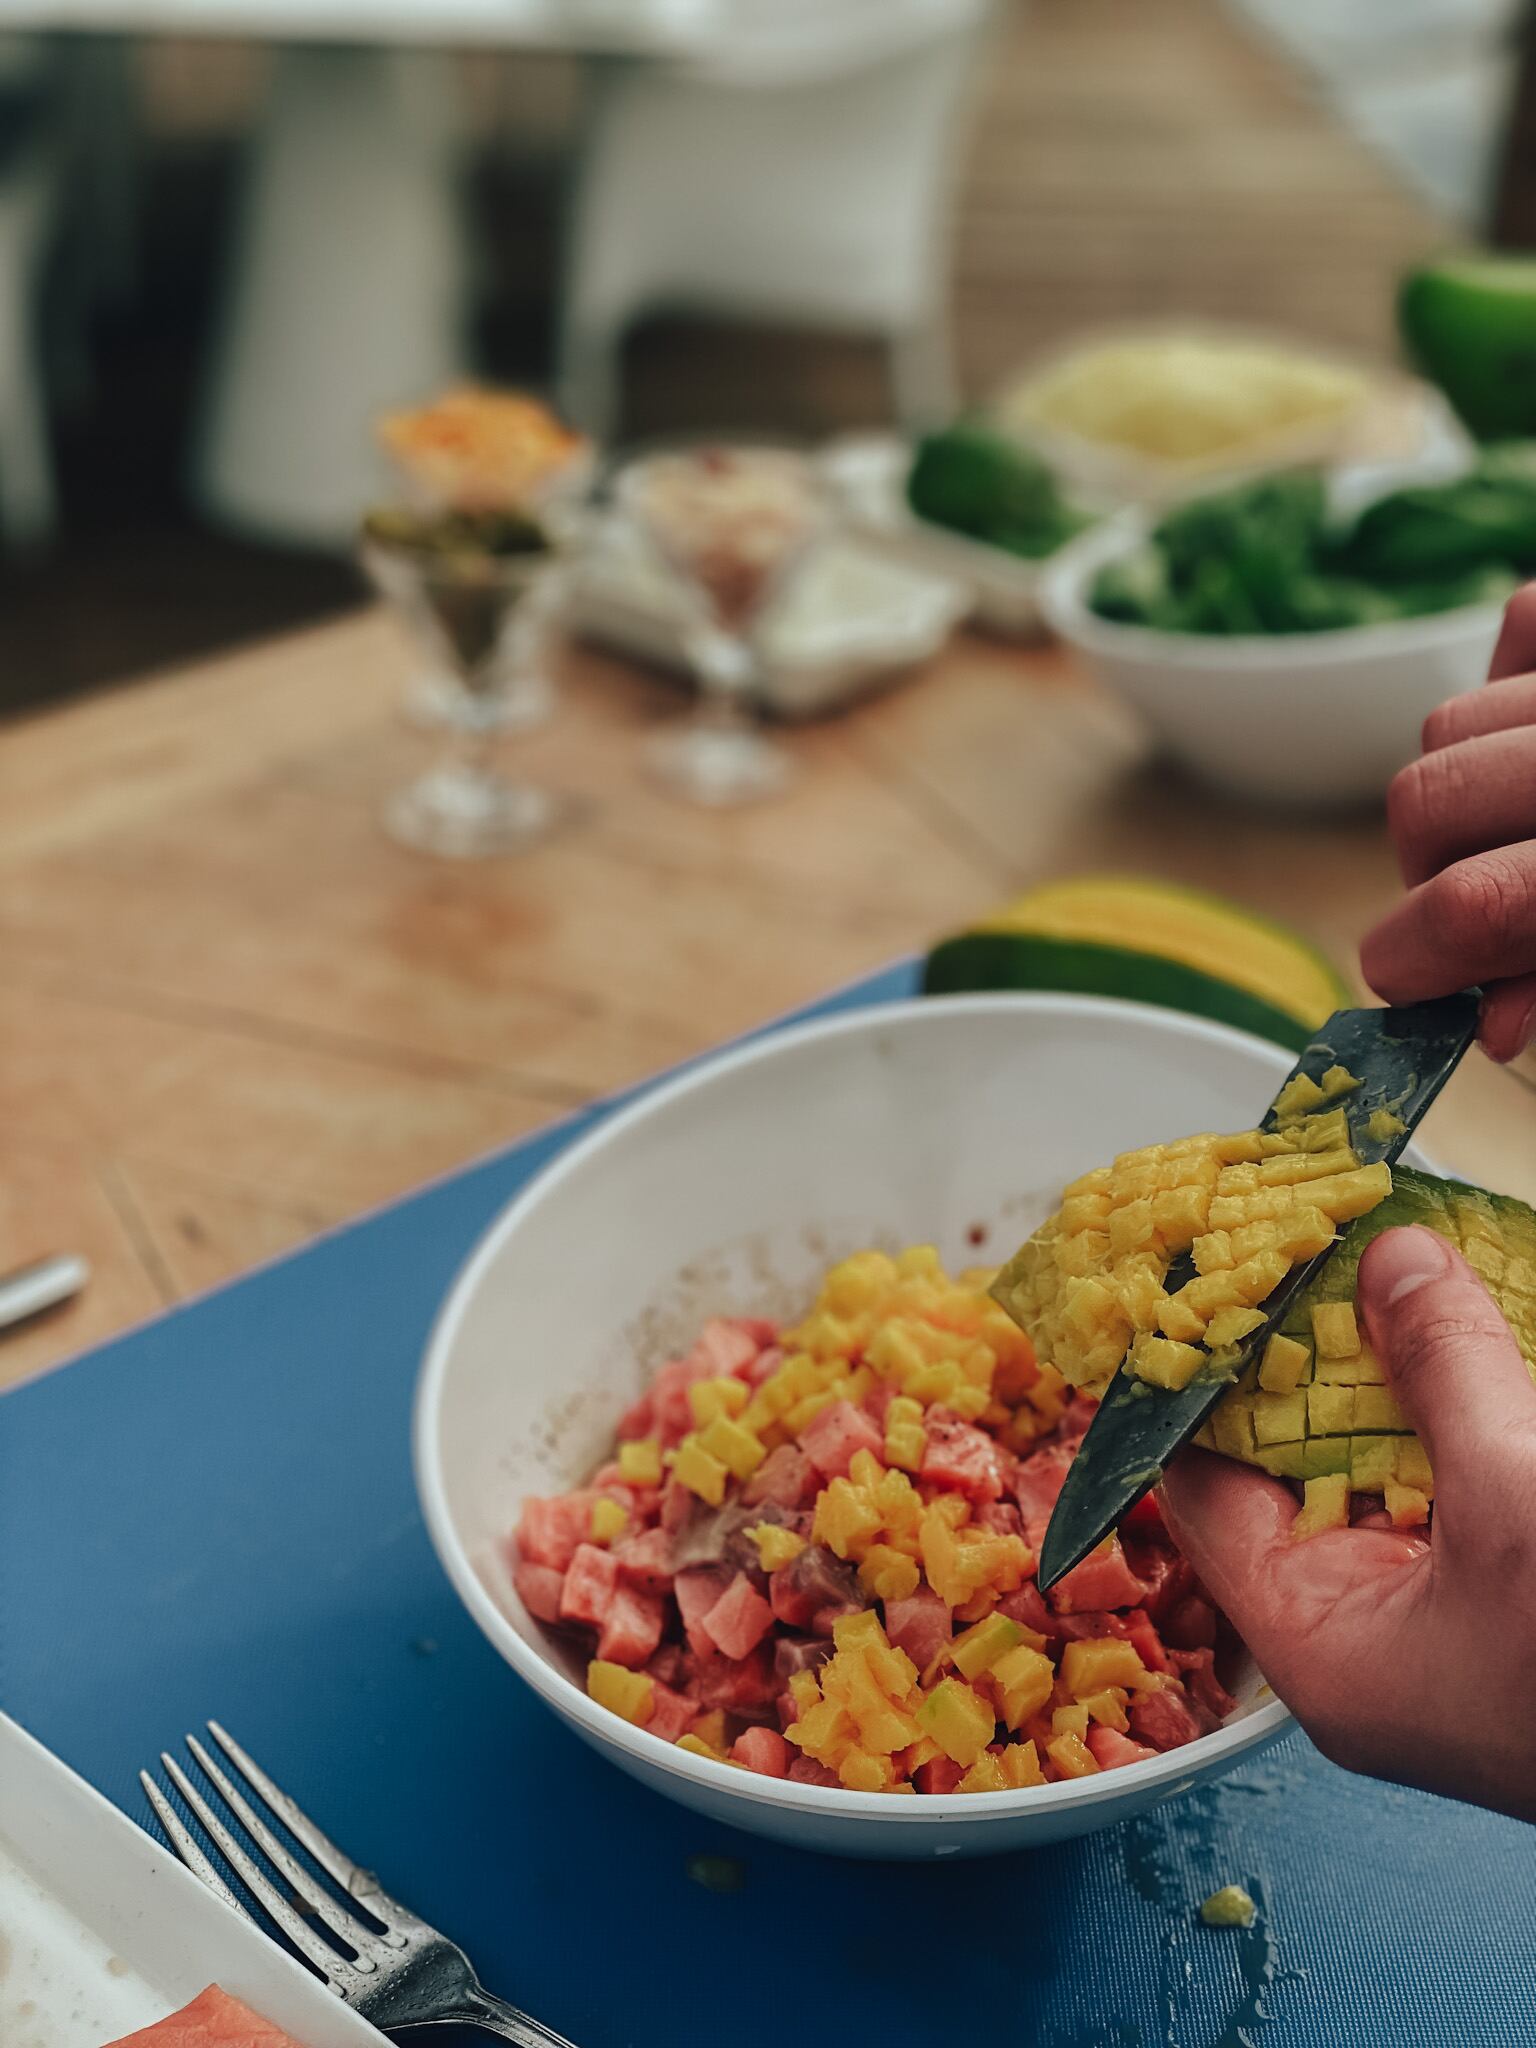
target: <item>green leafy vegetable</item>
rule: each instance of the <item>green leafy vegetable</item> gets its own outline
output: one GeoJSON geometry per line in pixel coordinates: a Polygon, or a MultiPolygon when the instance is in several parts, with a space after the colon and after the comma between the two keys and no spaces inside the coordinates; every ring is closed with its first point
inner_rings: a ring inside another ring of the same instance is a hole
{"type": "Polygon", "coordinates": [[[1021,445],[978,424],[963,421],[919,441],[907,484],[908,503],[919,517],[1023,557],[1038,558],[1053,551],[1089,522],[1065,502],[1048,467],[1021,445]]]}
{"type": "Polygon", "coordinates": [[[1322,479],[1309,473],[1276,477],[1180,506],[1166,515],[1143,547],[1099,570],[1090,597],[1100,616],[1162,630],[1213,635],[1303,633],[1362,626],[1502,600],[1521,577],[1536,572],[1536,454],[1526,448],[1492,449],[1474,472],[1445,484],[1401,489],[1372,504],[1349,526],[1330,521],[1322,479]]]}

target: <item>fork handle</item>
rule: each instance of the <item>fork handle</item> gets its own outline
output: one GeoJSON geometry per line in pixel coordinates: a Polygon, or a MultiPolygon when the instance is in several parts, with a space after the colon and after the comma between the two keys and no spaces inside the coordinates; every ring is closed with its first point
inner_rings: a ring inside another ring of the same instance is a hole
{"type": "Polygon", "coordinates": [[[515,2044],[517,2048],[574,2048],[574,2044],[513,2006],[476,1986],[474,1991],[457,2010],[440,2015],[442,2019],[474,2025],[515,2044]]]}

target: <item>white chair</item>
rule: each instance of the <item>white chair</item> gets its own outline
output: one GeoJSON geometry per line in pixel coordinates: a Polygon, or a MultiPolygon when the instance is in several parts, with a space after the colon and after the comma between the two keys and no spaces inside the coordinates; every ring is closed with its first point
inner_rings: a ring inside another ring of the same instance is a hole
{"type": "Polygon", "coordinates": [[[943,415],[954,403],[945,313],[950,218],[962,105],[989,7],[982,0],[883,0],[850,34],[806,39],[744,38],[721,60],[688,67],[614,66],[598,81],[571,214],[559,344],[558,386],[565,409],[588,432],[607,438],[618,414],[618,369],[625,330],[643,312],[665,308],[883,336],[889,347],[896,412],[912,424],[943,415]]]}

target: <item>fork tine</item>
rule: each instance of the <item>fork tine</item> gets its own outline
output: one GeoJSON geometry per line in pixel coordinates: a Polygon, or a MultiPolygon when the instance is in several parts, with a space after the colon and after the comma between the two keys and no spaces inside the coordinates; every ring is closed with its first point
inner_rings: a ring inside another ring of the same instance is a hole
{"type": "Polygon", "coordinates": [[[243,1906],[177,1814],[148,1772],[140,1770],[139,1780],[154,1813],[176,1852],[192,1872],[211,1890],[244,1917],[248,1917],[243,1906]]]}
{"type": "Polygon", "coordinates": [[[407,1922],[415,1917],[379,1887],[376,1877],[345,1854],[271,1778],[215,1719],[208,1721],[209,1732],[252,1789],[335,1882],[350,1895],[366,1902],[368,1910],[388,1928],[393,1921],[407,1922]]]}
{"type": "Polygon", "coordinates": [[[314,1967],[339,1989],[352,1987],[360,1975],[371,1975],[376,1965],[366,1956],[354,1964],[342,1956],[315,1932],[301,1914],[280,1894],[256,1861],[237,1841],[171,1755],[162,1751],[160,1761],[168,1777],[230,1865],[257,1900],[264,1911],[314,1967]]]}
{"type": "Polygon", "coordinates": [[[295,1894],[361,1954],[383,1946],[377,1934],[360,1921],[330,1893],[324,1890],[279,1840],[199,1742],[190,1734],[185,1740],[192,1755],[235,1816],[295,1894]]]}

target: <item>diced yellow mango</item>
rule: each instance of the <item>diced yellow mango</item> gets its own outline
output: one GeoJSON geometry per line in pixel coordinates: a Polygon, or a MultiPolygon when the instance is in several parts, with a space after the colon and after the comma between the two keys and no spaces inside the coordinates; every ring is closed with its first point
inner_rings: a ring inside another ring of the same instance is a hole
{"type": "Polygon", "coordinates": [[[1433,1498],[1433,1474],[1429,1457],[1422,1443],[1415,1436],[1400,1439],[1395,1450],[1394,1466],[1396,1483],[1419,1492],[1428,1498],[1433,1498]]]}
{"type": "Polygon", "coordinates": [[[1362,1348],[1353,1302],[1332,1302],[1315,1305],[1312,1310],[1313,1337],[1318,1357],[1326,1359],[1342,1359],[1356,1357],[1362,1348]]]}
{"type": "Polygon", "coordinates": [[[886,1544],[870,1545],[859,1565],[859,1580],[865,1592],[882,1601],[907,1599],[916,1589],[920,1578],[918,1564],[909,1555],[886,1544]]]}
{"type": "Polygon", "coordinates": [[[672,1471],[678,1480],[710,1505],[719,1506],[724,1499],[728,1475],[727,1465],[703,1446],[696,1434],[691,1433],[683,1438],[674,1455],[672,1471]]]}
{"type": "Polygon", "coordinates": [[[587,1692],[594,1701],[635,1725],[644,1725],[650,1718],[654,1708],[654,1682],[649,1676],[607,1660],[592,1659],[587,1667],[587,1692]]]}
{"type": "Polygon", "coordinates": [[[1160,1337],[1145,1336],[1139,1339],[1130,1356],[1130,1370],[1144,1382],[1167,1389],[1176,1390],[1186,1387],[1207,1362],[1206,1354],[1193,1344],[1160,1337]]]}
{"type": "Polygon", "coordinates": [[[1383,1385],[1360,1385],[1353,1389],[1353,1428],[1363,1432],[1393,1432],[1406,1430],[1409,1425],[1403,1410],[1390,1389],[1383,1385]]]}
{"type": "Polygon", "coordinates": [[[947,1676],[934,1687],[917,1710],[916,1720],[953,1762],[969,1769],[994,1737],[996,1717],[991,1704],[981,1698],[969,1685],[947,1676]]]}
{"type": "Polygon", "coordinates": [[[706,1740],[692,1730],[677,1738],[674,1746],[688,1753],[698,1755],[720,1763],[725,1763],[730,1761],[722,1749],[706,1740]]]}
{"type": "Polygon", "coordinates": [[[1000,1761],[1005,1784],[1012,1790],[1046,1783],[1033,1740],[1019,1743],[1010,1743],[1004,1748],[1000,1761]]]}
{"type": "Polygon", "coordinates": [[[847,1789],[866,1792],[878,1792],[890,1789],[894,1781],[894,1771],[888,1756],[870,1754],[858,1748],[851,1748],[844,1754],[837,1767],[839,1778],[847,1789]]]}
{"type": "Polygon", "coordinates": [[[1001,1718],[1010,1729],[1016,1729],[1040,1710],[1051,1697],[1055,1684],[1055,1670],[1050,1658],[1039,1650],[1020,1644],[996,1660],[989,1675],[1001,1718]]]}
{"type": "Polygon", "coordinates": [[[1110,1687],[1099,1693],[1085,1696],[1080,1703],[1087,1711],[1091,1721],[1122,1733],[1128,1732],[1127,1693],[1122,1687],[1110,1687]]]}
{"type": "Polygon", "coordinates": [[[1306,1431],[1314,1436],[1348,1435],[1354,1426],[1357,1389],[1353,1387],[1314,1383],[1306,1392],[1306,1431]]]}
{"type": "Polygon", "coordinates": [[[1217,1450],[1230,1457],[1251,1461],[1256,1447],[1252,1397],[1235,1393],[1226,1397],[1214,1410],[1211,1419],[1211,1428],[1217,1450]]]}
{"type": "Polygon", "coordinates": [[[1320,1084],[1325,1100],[1333,1101],[1359,1088],[1362,1083],[1342,1065],[1336,1063],[1323,1073],[1320,1084]]]}
{"type": "Polygon", "coordinates": [[[1047,1754],[1065,1777],[1078,1778],[1093,1774],[1101,1769],[1077,1733],[1060,1733],[1046,1744],[1047,1754]]]}
{"type": "Polygon", "coordinates": [[[1262,1325],[1265,1319],[1263,1313],[1255,1308],[1234,1307],[1217,1312],[1211,1319],[1205,1333],[1205,1343],[1210,1350],[1215,1351],[1238,1345],[1245,1338],[1262,1325]]]}
{"type": "Polygon", "coordinates": [[[1297,1441],[1306,1433],[1309,1390],[1298,1390],[1289,1394],[1263,1394],[1253,1399],[1252,1420],[1256,1446],[1297,1441]]]}
{"type": "Polygon", "coordinates": [[[619,1502],[607,1496],[601,1496],[592,1504],[589,1534],[591,1542],[600,1546],[610,1545],[628,1527],[629,1514],[619,1502]]]}
{"type": "Polygon", "coordinates": [[[1057,1706],[1052,1712],[1052,1727],[1055,1735],[1071,1734],[1081,1738],[1085,1738],[1089,1724],[1089,1711],[1081,1702],[1057,1706]]]}
{"type": "Polygon", "coordinates": [[[952,1641],[951,1652],[955,1666],[967,1680],[974,1680],[993,1668],[1002,1656],[1021,1642],[1023,1633],[1019,1625],[1003,1615],[995,1614],[966,1630],[952,1641]]]}
{"type": "Polygon", "coordinates": [[[1310,1347],[1292,1337],[1276,1334],[1267,1342],[1259,1373],[1259,1386],[1267,1392],[1283,1393],[1293,1391],[1307,1380],[1312,1358],[1310,1347]]]}
{"type": "Polygon", "coordinates": [[[791,1529],[765,1522],[748,1529],[747,1534],[755,1544],[762,1569],[770,1573],[784,1567],[806,1548],[805,1539],[791,1529]]]}
{"type": "Polygon", "coordinates": [[[692,1382],[688,1388],[688,1397],[695,1424],[701,1431],[718,1416],[738,1417],[747,1404],[750,1390],[742,1380],[730,1376],[692,1382]]]}
{"type": "Polygon", "coordinates": [[[699,1441],[704,1450],[719,1461],[737,1478],[743,1480],[751,1476],[767,1455],[761,1440],[738,1422],[721,1412],[699,1433],[699,1441]]]}
{"type": "Polygon", "coordinates": [[[985,1749],[955,1787],[957,1792],[966,1793],[996,1792],[1008,1789],[1008,1782],[999,1758],[985,1749]]]}
{"type": "Polygon", "coordinates": [[[660,1441],[654,1438],[621,1441],[617,1459],[622,1479],[628,1483],[643,1486],[660,1486],[663,1474],[660,1441]]]}
{"type": "Polygon", "coordinates": [[[1068,1640],[1062,1653],[1061,1676],[1066,1691],[1078,1702],[1109,1687],[1135,1688],[1145,1683],[1147,1672],[1141,1658],[1130,1642],[1114,1638],[1068,1640]]]}
{"type": "Polygon", "coordinates": [[[1308,1479],[1304,1483],[1304,1503],[1292,1525],[1291,1535],[1299,1540],[1329,1529],[1348,1526],[1350,1477],[1343,1473],[1308,1479]]]}
{"type": "Polygon", "coordinates": [[[1367,1434],[1355,1434],[1350,1437],[1349,1477],[1354,1490],[1358,1492],[1384,1492],[1385,1485],[1397,1479],[1397,1439],[1390,1436],[1367,1434]]]}
{"type": "Polygon", "coordinates": [[[791,1675],[787,1688],[801,1715],[820,1702],[821,1696],[819,1682],[813,1670],[802,1670],[791,1675]]]}
{"type": "Polygon", "coordinates": [[[1396,1527],[1416,1527],[1429,1521],[1430,1505],[1428,1497],[1418,1490],[1391,1482],[1386,1485],[1384,1492],[1385,1506],[1396,1527]]]}
{"type": "Polygon", "coordinates": [[[1275,1099],[1273,1110],[1276,1121],[1282,1123],[1298,1119],[1326,1107],[1329,1098],[1321,1086],[1307,1075],[1298,1073],[1290,1078],[1275,1099]]]}

